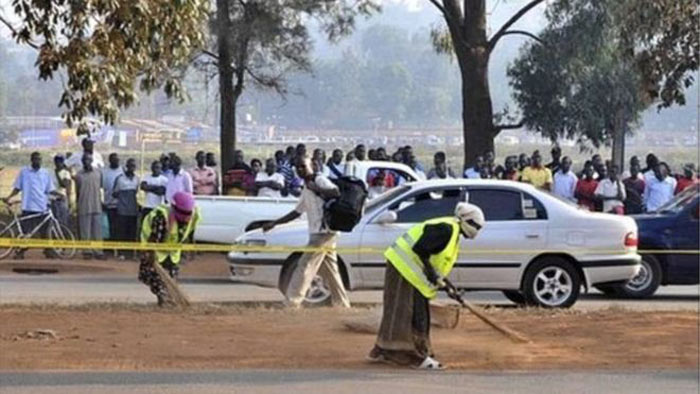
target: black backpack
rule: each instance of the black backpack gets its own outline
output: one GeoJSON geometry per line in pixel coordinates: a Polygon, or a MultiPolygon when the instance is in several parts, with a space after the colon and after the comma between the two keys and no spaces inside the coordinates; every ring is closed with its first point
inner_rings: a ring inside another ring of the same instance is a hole
{"type": "Polygon", "coordinates": [[[335,231],[350,232],[360,220],[362,216],[365,202],[368,194],[366,186],[360,179],[349,176],[342,176],[332,181],[339,187],[340,197],[327,201],[324,206],[324,221],[327,228],[335,231]]]}

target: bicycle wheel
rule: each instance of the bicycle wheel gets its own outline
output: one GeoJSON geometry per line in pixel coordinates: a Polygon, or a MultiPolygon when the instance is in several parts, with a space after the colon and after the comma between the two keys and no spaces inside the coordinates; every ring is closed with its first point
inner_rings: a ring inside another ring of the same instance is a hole
{"type": "MultiPolygon", "coordinates": [[[[66,226],[62,224],[58,224],[51,225],[49,229],[49,239],[52,240],[67,241],[71,242],[75,241],[74,235],[70,229],[66,226]]],[[[70,259],[74,257],[76,251],[75,247],[71,246],[70,247],[58,248],[54,248],[52,249],[60,259],[70,259]]]]}
{"type": "MultiPolygon", "coordinates": [[[[0,238],[8,238],[15,239],[15,234],[13,228],[9,226],[4,222],[0,221],[0,229],[2,229],[0,232],[0,238]]],[[[14,248],[12,247],[0,247],[0,259],[4,259],[11,254],[14,248]]]]}

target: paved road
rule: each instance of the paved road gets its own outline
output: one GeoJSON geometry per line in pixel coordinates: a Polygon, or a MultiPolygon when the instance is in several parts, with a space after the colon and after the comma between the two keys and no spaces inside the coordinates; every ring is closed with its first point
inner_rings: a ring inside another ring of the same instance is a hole
{"type": "MultiPolygon", "coordinates": [[[[72,276],[66,275],[56,276],[48,275],[32,276],[12,274],[0,275],[0,303],[44,303],[77,304],[93,302],[123,302],[146,303],[154,302],[154,298],[143,285],[134,278],[109,276],[72,276]]],[[[619,306],[632,309],[676,310],[681,309],[699,310],[699,286],[669,286],[662,288],[654,298],[647,300],[629,300],[611,299],[593,290],[590,294],[584,295],[574,307],[592,309],[619,306]]],[[[183,278],[183,288],[194,301],[207,302],[271,301],[281,301],[282,297],[277,290],[233,283],[224,278],[183,278]]],[[[473,302],[483,304],[512,305],[499,291],[468,292],[466,298],[473,302]]],[[[357,291],[350,294],[351,300],[355,302],[381,302],[381,291],[357,291]]]]}
{"type": "Polygon", "coordinates": [[[242,371],[162,372],[143,373],[131,372],[102,373],[96,372],[0,373],[0,391],[4,393],[97,393],[104,394],[128,392],[133,393],[190,393],[195,392],[218,393],[246,392],[265,393],[286,393],[293,392],[316,393],[428,393],[565,393],[569,394],[582,393],[668,393],[699,393],[698,371],[692,371],[588,372],[575,373],[558,371],[552,372],[461,373],[441,372],[436,373],[381,371],[321,371],[269,370],[247,370],[242,371]]]}

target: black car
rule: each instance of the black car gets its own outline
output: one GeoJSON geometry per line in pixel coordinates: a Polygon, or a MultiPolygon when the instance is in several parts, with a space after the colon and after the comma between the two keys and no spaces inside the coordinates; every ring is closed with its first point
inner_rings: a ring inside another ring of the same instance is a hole
{"type": "Polygon", "coordinates": [[[653,295],[660,285],[697,285],[700,281],[699,267],[700,267],[698,219],[699,212],[700,186],[696,185],[681,192],[666,204],[659,208],[656,212],[632,216],[637,223],[639,234],[639,249],[642,256],[642,266],[638,275],[631,279],[627,284],[600,288],[604,293],[615,294],[632,298],[644,298],[653,295]]]}

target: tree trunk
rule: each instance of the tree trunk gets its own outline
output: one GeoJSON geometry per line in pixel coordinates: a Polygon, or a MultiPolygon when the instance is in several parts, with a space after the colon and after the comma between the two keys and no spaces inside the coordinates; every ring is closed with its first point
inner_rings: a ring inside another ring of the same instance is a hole
{"type": "Polygon", "coordinates": [[[228,0],[217,0],[218,44],[219,90],[219,94],[221,102],[220,107],[220,141],[221,173],[222,175],[231,168],[236,144],[235,101],[233,83],[233,76],[232,59],[228,32],[231,24],[228,0]]]}
{"type": "Polygon", "coordinates": [[[626,125],[624,119],[624,109],[618,107],[615,117],[615,123],[613,132],[612,161],[613,165],[617,165],[620,174],[624,171],[624,150],[626,125]]]}
{"type": "Polygon", "coordinates": [[[495,135],[493,121],[493,112],[488,80],[488,64],[489,58],[488,43],[486,33],[486,11],[485,0],[465,1],[465,41],[469,47],[460,58],[460,69],[462,81],[462,109],[465,167],[473,165],[476,157],[494,149],[493,139],[495,135]]]}

